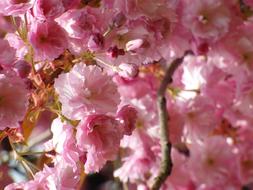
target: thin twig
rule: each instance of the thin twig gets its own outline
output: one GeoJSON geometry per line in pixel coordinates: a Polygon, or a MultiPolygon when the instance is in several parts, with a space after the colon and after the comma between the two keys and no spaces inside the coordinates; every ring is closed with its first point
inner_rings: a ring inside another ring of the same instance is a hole
{"type": "Polygon", "coordinates": [[[178,58],[173,61],[172,62],[167,70],[159,88],[157,96],[157,102],[159,118],[160,126],[160,139],[162,156],[160,166],[159,172],[153,183],[151,187],[151,190],[159,190],[159,189],[162,185],[166,179],[171,173],[173,164],[172,165],[171,154],[171,145],[172,147],[169,137],[170,132],[169,130],[168,123],[169,117],[166,106],[166,99],[165,95],[167,87],[171,82],[172,84],[172,77],[177,68],[180,66],[183,61],[184,57],[189,54],[194,54],[190,51],[186,51],[183,57],[178,58]]]}
{"type": "Polygon", "coordinates": [[[19,155],[22,156],[33,155],[44,154],[47,152],[45,151],[35,152],[29,151],[25,151],[27,152],[19,152],[19,155]]]}
{"type": "Polygon", "coordinates": [[[18,25],[17,25],[15,17],[11,16],[11,19],[14,26],[20,38],[22,39],[23,36],[21,31],[20,30],[18,25]]]}
{"type": "Polygon", "coordinates": [[[21,156],[20,155],[13,143],[11,139],[9,137],[9,141],[12,148],[14,154],[14,158],[20,163],[21,163],[21,164],[29,177],[30,179],[34,178],[34,173],[38,172],[40,170],[35,165],[21,156]]]}

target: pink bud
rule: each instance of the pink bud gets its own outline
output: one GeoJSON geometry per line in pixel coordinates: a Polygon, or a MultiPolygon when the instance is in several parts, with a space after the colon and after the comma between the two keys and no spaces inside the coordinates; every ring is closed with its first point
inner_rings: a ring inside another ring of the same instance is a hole
{"type": "Polygon", "coordinates": [[[124,63],[120,64],[118,68],[119,68],[120,71],[118,73],[121,77],[128,78],[133,78],[137,76],[138,72],[138,68],[135,64],[131,64],[124,63]]]}
{"type": "Polygon", "coordinates": [[[126,46],[126,50],[128,51],[132,51],[137,49],[141,47],[143,43],[143,40],[141,39],[134,39],[136,40],[132,40],[128,42],[127,42],[126,46]]]}
{"type": "Polygon", "coordinates": [[[133,130],[135,129],[135,126],[137,118],[137,113],[136,109],[130,106],[130,105],[126,105],[124,106],[118,111],[117,116],[117,117],[123,121],[123,127],[125,136],[126,135],[131,135],[133,130]]]}

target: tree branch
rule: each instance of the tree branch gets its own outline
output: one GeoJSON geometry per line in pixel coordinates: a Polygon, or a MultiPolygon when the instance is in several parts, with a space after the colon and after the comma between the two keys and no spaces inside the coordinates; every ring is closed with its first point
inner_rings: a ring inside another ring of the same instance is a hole
{"type": "Polygon", "coordinates": [[[160,126],[160,140],[162,156],[159,172],[157,177],[155,178],[153,183],[151,187],[151,190],[159,190],[159,189],[162,185],[166,179],[171,173],[173,164],[172,165],[171,154],[171,143],[169,139],[169,134],[170,134],[168,125],[169,117],[166,106],[166,98],[165,96],[167,87],[171,82],[172,84],[172,77],[177,68],[181,65],[185,56],[189,54],[193,54],[192,51],[186,51],[184,55],[182,57],[178,58],[173,61],[172,62],[168,68],[162,81],[157,95],[157,102],[159,118],[160,126]]]}

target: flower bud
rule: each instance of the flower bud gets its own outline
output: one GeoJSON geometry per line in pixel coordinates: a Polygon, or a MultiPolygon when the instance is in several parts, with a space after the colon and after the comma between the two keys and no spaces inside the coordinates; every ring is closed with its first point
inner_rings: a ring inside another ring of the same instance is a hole
{"type": "Polygon", "coordinates": [[[127,42],[126,46],[126,50],[128,51],[132,51],[137,49],[141,47],[143,44],[143,40],[141,39],[134,39],[136,40],[132,40],[128,42],[127,42]]]}
{"type": "Polygon", "coordinates": [[[138,72],[138,67],[136,65],[132,64],[131,64],[124,63],[120,64],[118,68],[119,68],[120,71],[117,73],[121,76],[125,78],[133,78],[137,76],[138,72]]]}
{"type": "Polygon", "coordinates": [[[133,130],[134,130],[136,125],[135,126],[137,119],[137,110],[129,105],[124,105],[117,113],[117,117],[122,121],[124,133],[126,135],[131,135],[133,130]]]}

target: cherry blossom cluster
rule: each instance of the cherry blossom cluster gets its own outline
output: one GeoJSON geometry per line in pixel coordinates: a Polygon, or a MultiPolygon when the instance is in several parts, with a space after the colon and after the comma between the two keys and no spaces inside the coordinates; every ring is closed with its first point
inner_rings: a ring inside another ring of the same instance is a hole
{"type": "MultiPolygon", "coordinates": [[[[171,82],[166,88],[166,112],[168,116],[167,134],[171,148],[172,172],[162,183],[160,190],[237,190],[253,188],[253,29],[253,0],[0,0],[0,143],[0,188],[7,190],[31,190],[35,189],[52,190],[72,190],[81,189],[87,175],[99,172],[110,162],[116,162],[113,175],[120,180],[121,186],[132,190],[154,190],[152,184],[157,178],[163,155],[161,136],[161,128],[159,118],[159,108],[156,103],[161,82],[166,76],[166,69],[170,67],[173,60],[183,56],[182,63],[173,74],[171,82]],[[13,173],[15,169],[24,175],[26,180],[19,180],[13,173]],[[193,54],[185,54],[189,50],[193,54]]],[[[100,188],[110,190],[112,187],[104,186],[100,188]]]]}

